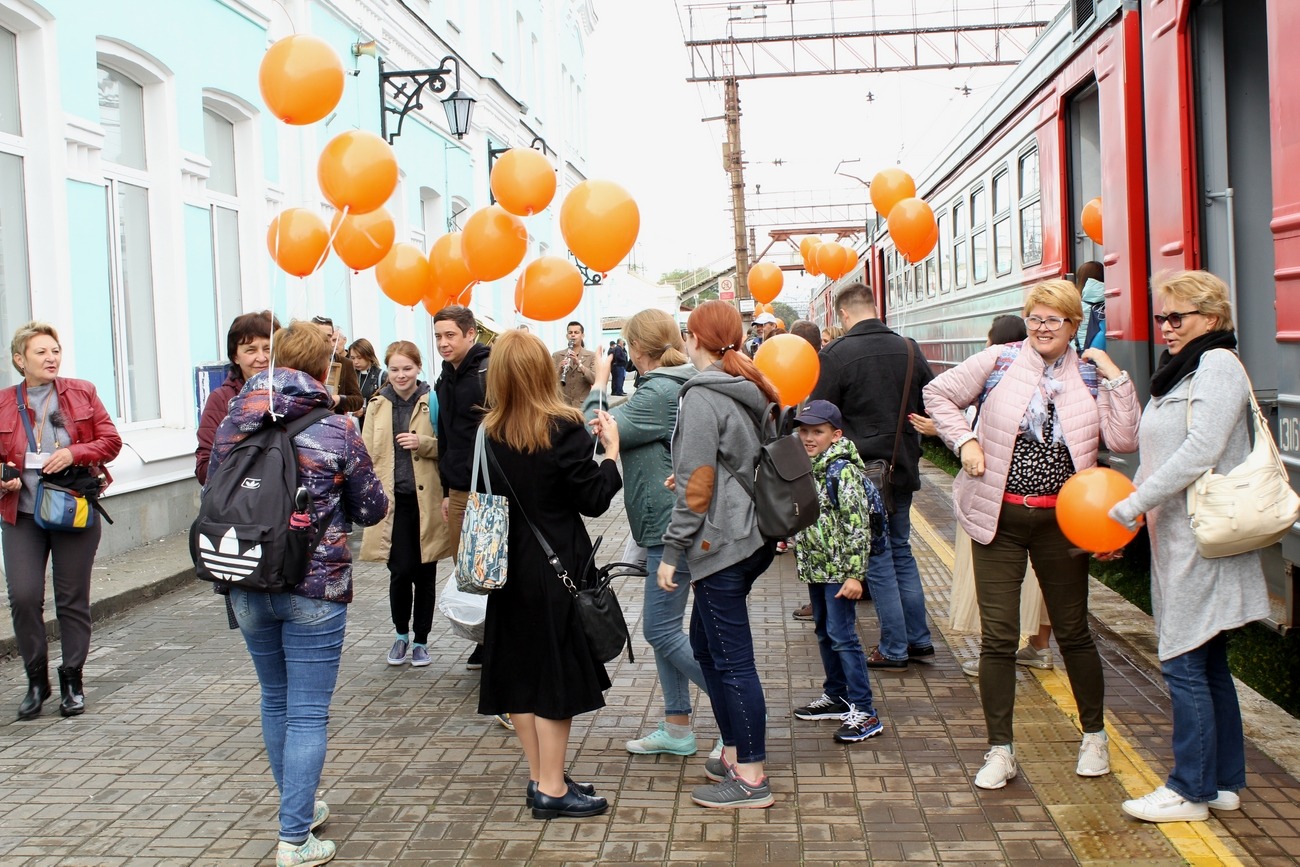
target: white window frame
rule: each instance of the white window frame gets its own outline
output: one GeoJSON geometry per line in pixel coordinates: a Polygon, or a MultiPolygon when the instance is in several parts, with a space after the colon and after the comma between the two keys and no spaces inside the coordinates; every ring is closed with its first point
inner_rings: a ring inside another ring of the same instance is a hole
{"type": "MultiPolygon", "coordinates": [[[[0,132],[0,153],[14,157],[19,161],[19,171],[22,180],[19,205],[23,218],[23,235],[21,241],[24,254],[21,279],[25,289],[25,319],[18,316],[18,321],[6,323],[5,333],[10,333],[24,322],[32,318],[32,300],[31,210],[29,206],[31,183],[28,168],[31,149],[28,140],[29,127],[27,106],[29,99],[37,96],[24,88],[22,72],[25,66],[25,40],[21,29],[9,26],[9,21],[0,18],[0,27],[13,34],[15,46],[15,69],[19,115],[19,133],[0,132]]],[[[8,364],[5,382],[11,384],[17,382],[17,372],[8,364]]]]}
{"type": "Polygon", "coordinates": [[[257,178],[252,168],[251,155],[257,153],[256,108],[234,95],[207,88],[202,92],[202,110],[211,112],[232,125],[236,192],[232,195],[214,190],[205,184],[205,205],[209,212],[212,245],[217,341],[219,349],[225,345],[225,337],[230,324],[237,315],[264,306],[250,302],[250,290],[260,270],[252,266],[259,262],[255,226],[258,211],[257,178]],[[236,212],[239,261],[238,283],[240,288],[238,309],[225,310],[218,282],[219,261],[217,215],[218,207],[236,212]]]}

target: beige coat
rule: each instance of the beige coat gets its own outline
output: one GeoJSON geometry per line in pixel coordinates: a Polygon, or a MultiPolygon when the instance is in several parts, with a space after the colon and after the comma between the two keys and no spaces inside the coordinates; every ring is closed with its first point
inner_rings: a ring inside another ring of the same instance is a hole
{"type": "MultiPolygon", "coordinates": [[[[411,455],[420,510],[422,562],[429,563],[448,557],[451,551],[451,541],[447,524],[443,522],[441,514],[441,497],[442,485],[437,468],[437,439],[430,415],[429,392],[418,400],[412,413],[409,431],[419,436],[419,445],[411,455]]],[[[375,472],[390,496],[394,488],[394,440],[392,402],[380,393],[368,401],[363,438],[372,459],[375,472]]],[[[386,562],[391,548],[393,513],[391,509],[384,520],[364,531],[361,549],[361,560],[386,562]]]]}

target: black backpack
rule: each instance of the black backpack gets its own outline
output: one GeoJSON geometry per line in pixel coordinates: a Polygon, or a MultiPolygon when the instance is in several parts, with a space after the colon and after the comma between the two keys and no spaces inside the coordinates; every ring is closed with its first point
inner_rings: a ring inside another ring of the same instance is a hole
{"type": "Polygon", "coordinates": [[[287,424],[271,422],[237,444],[208,480],[197,516],[190,530],[190,552],[198,578],[229,587],[236,587],[255,592],[286,592],[302,582],[324,528],[319,528],[312,512],[310,494],[300,485],[294,437],[313,424],[334,414],[320,407],[287,424]]]}
{"type": "Polygon", "coordinates": [[[793,434],[795,407],[780,408],[775,404],[769,404],[761,419],[755,419],[762,443],[757,462],[751,474],[740,473],[719,455],[721,463],[741,484],[754,501],[759,531],[765,538],[776,540],[788,539],[815,523],[819,516],[818,489],[813,475],[811,460],[800,442],[793,434]]]}

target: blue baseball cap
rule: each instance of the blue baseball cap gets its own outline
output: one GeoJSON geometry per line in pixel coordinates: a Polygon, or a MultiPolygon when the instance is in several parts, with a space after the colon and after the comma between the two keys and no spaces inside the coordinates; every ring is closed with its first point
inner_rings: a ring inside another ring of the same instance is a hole
{"type": "Polygon", "coordinates": [[[796,424],[816,425],[823,423],[830,423],[834,429],[844,430],[844,425],[842,415],[838,407],[830,401],[824,400],[813,400],[807,404],[802,412],[796,416],[794,420],[796,424]]]}

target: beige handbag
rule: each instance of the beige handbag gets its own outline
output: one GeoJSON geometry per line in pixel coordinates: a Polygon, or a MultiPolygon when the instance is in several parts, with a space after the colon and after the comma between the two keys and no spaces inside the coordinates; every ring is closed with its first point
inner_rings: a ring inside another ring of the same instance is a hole
{"type": "MultiPolygon", "coordinates": [[[[1292,487],[1267,423],[1251,389],[1249,393],[1253,423],[1253,447],[1245,460],[1226,475],[1208,470],[1187,489],[1187,507],[1199,554],[1206,559],[1233,556],[1269,546],[1281,540],[1300,517],[1300,497],[1292,487]]],[[[1191,391],[1189,387],[1187,418],[1189,430],[1191,425],[1191,391]]]]}

